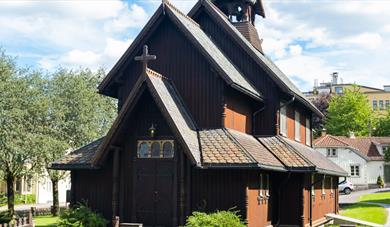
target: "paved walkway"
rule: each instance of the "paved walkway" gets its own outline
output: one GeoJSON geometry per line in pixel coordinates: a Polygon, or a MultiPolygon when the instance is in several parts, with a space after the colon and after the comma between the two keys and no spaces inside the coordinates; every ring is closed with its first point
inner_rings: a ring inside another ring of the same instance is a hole
{"type": "Polygon", "coordinates": [[[339,204],[352,204],[358,202],[359,197],[363,195],[375,193],[389,191],[390,189],[388,188],[385,188],[381,189],[373,189],[358,191],[353,191],[351,194],[347,195],[344,194],[340,192],[339,200],[339,204]]]}
{"type": "MultiPolygon", "coordinates": [[[[34,207],[40,209],[44,208],[49,208],[53,205],[50,203],[46,204],[23,204],[15,205],[15,209],[16,211],[25,210],[30,210],[31,207],[34,207]]],[[[7,210],[7,206],[2,206],[1,208],[0,206],[0,211],[4,211],[7,210]]],[[[60,207],[66,206],[66,204],[64,203],[60,203],[60,207]]]]}

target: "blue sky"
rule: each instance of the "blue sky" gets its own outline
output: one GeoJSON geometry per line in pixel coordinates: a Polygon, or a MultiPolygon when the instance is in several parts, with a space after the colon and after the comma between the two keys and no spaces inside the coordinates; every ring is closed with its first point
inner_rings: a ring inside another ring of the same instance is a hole
{"type": "MultiPolygon", "coordinates": [[[[267,18],[257,18],[256,24],[260,37],[264,39],[263,46],[265,52],[297,85],[302,90],[309,90],[317,78],[319,82],[328,81],[332,72],[337,70],[344,83],[357,83],[381,88],[385,84],[390,84],[390,1],[360,0],[263,0],[267,18]]],[[[0,1],[0,46],[5,49],[7,54],[17,56],[19,64],[50,71],[56,70],[59,66],[69,68],[89,67],[95,69],[102,67],[108,71],[128,47],[161,2],[152,0],[124,1],[115,0],[107,1],[36,1],[0,1]]],[[[170,0],[178,8],[186,12],[196,3],[192,0],[170,0]]]]}

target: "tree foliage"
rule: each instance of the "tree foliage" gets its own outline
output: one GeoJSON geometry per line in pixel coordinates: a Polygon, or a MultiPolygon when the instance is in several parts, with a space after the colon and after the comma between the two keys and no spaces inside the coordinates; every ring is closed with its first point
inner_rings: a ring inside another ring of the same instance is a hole
{"type": "Polygon", "coordinates": [[[40,126],[43,121],[43,113],[47,106],[42,88],[42,80],[38,73],[25,69],[21,69],[17,67],[15,61],[4,53],[4,51],[0,51],[0,147],[0,167],[1,174],[7,183],[7,187],[8,205],[12,216],[14,212],[14,183],[16,179],[26,176],[31,175],[39,169],[40,157],[42,157],[42,148],[39,137],[40,126]]]}
{"type": "Polygon", "coordinates": [[[331,99],[331,94],[329,93],[320,93],[317,97],[313,102],[313,103],[321,112],[325,117],[320,117],[316,115],[313,116],[313,124],[314,136],[316,137],[320,136],[322,130],[323,130],[325,122],[325,119],[327,115],[328,111],[329,104],[331,99]]]}
{"type": "Polygon", "coordinates": [[[345,88],[344,94],[342,95],[333,96],[329,104],[328,113],[325,126],[327,132],[333,135],[341,135],[348,136],[352,132],[359,136],[364,136],[369,134],[370,130],[373,126],[373,114],[370,106],[365,95],[359,92],[356,86],[351,90],[345,88]]]}
{"type": "Polygon", "coordinates": [[[374,130],[374,135],[377,136],[390,136],[390,109],[388,109],[385,116],[379,116],[378,119],[375,131],[374,130]]]}

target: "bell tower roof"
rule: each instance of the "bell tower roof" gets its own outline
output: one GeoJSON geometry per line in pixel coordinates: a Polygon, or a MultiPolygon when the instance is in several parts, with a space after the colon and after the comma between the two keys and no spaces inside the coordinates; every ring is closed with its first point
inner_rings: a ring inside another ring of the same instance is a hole
{"type": "Polygon", "coordinates": [[[263,7],[262,0],[213,0],[213,3],[223,12],[227,15],[230,21],[234,23],[235,22],[246,22],[248,21],[254,24],[256,14],[262,16],[264,19],[265,15],[264,9],[263,7]]]}

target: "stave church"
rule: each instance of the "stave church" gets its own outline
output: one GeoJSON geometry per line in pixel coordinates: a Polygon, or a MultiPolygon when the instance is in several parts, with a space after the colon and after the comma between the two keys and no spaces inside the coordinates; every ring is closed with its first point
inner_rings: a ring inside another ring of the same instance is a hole
{"type": "Polygon", "coordinates": [[[338,178],[348,174],[312,148],[312,116],[323,115],[263,52],[261,34],[255,27],[265,18],[265,11],[261,0],[199,0],[187,15],[168,1],[164,0],[133,42],[98,87],[98,93],[118,99],[118,115],[108,133],[103,137],[70,153],[52,164],[49,168],[70,171],[72,184],[69,196],[71,205],[86,200],[89,206],[117,226],[123,223],[138,223],[144,226],[183,226],[188,216],[195,211],[210,212],[235,208],[249,227],[280,226],[320,226],[330,221],[324,216],[329,213],[338,213],[338,178]]]}

